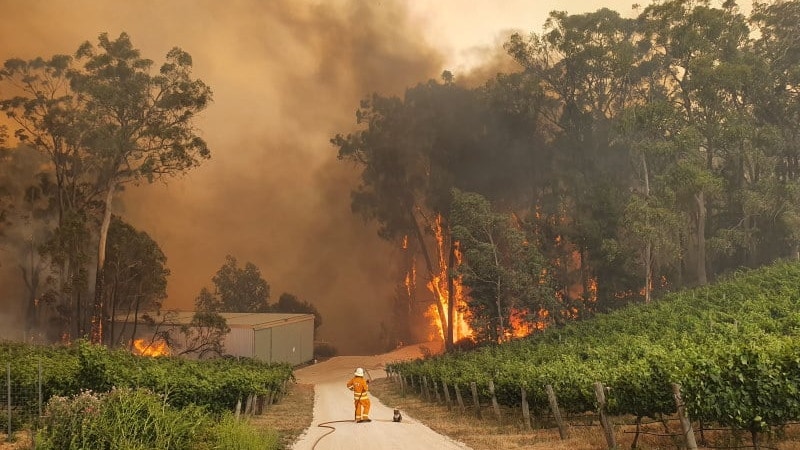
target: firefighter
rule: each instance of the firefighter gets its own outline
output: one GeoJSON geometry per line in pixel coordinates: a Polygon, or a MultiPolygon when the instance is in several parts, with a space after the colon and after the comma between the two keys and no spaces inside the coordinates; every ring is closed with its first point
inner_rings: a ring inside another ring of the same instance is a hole
{"type": "Polygon", "coordinates": [[[355,370],[353,378],[348,381],[346,385],[349,390],[353,391],[355,410],[355,419],[356,423],[367,422],[371,422],[369,415],[370,405],[368,381],[364,377],[364,369],[359,367],[355,370]]]}

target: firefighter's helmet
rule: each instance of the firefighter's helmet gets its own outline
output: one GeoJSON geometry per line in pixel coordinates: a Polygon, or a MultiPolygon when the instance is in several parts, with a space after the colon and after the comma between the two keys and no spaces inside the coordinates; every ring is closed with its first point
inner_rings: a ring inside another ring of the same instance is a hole
{"type": "Polygon", "coordinates": [[[359,368],[356,369],[354,375],[359,377],[363,377],[364,375],[364,369],[359,367],[359,368]]]}

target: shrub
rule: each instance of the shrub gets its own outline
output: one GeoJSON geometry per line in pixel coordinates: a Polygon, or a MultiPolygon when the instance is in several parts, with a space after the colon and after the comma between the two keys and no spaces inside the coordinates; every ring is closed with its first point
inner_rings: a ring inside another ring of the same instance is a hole
{"type": "Polygon", "coordinates": [[[168,406],[159,396],[147,390],[115,389],[107,394],[98,394],[87,390],[71,398],[54,397],[47,403],[44,425],[37,438],[37,448],[65,450],[99,449],[178,449],[197,448],[202,441],[208,439],[206,430],[213,425],[212,416],[200,407],[194,406],[178,409],[168,406]]]}
{"type": "Polygon", "coordinates": [[[103,395],[94,393],[90,391],[82,391],[81,393],[70,398],[59,396],[55,396],[50,399],[45,410],[44,428],[37,438],[37,447],[41,449],[67,449],[100,448],[94,446],[91,425],[99,415],[103,400],[103,395]]]}
{"type": "Polygon", "coordinates": [[[216,417],[204,407],[189,405],[183,408],[175,408],[167,404],[164,398],[146,389],[125,389],[113,389],[108,393],[102,394],[86,391],[72,397],[53,397],[47,404],[44,425],[37,435],[37,449],[50,450],[98,450],[115,449],[138,450],[154,449],[165,450],[211,450],[215,449],[260,450],[276,450],[280,448],[277,433],[273,431],[257,430],[244,421],[237,421],[229,410],[216,417]]]}

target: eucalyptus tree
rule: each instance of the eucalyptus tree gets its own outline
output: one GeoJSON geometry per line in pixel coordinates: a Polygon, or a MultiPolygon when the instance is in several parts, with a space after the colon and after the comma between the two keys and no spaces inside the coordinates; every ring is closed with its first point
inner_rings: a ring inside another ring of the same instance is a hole
{"type": "Polygon", "coordinates": [[[318,329],[322,324],[322,317],[317,308],[310,302],[303,300],[301,300],[293,294],[287,293],[283,293],[279,297],[276,303],[270,306],[270,311],[278,313],[297,313],[314,314],[314,330],[318,329]]]}
{"type": "Polygon", "coordinates": [[[123,33],[114,41],[105,32],[99,36],[98,49],[86,41],[75,54],[82,67],[70,72],[71,89],[86,102],[81,117],[92,126],[85,136],[95,183],[103,197],[101,209],[103,214],[99,234],[92,338],[102,341],[102,321],[105,253],[107,233],[110,222],[113,196],[125,183],[149,181],[182,173],[198,165],[202,160],[210,157],[210,152],[204,140],[197,134],[193,121],[198,113],[207,108],[212,96],[210,88],[200,80],[191,78],[192,57],[177,47],[169,51],[157,75],[149,74],[153,61],[141,57],[138,49],[134,48],[128,35],[123,33]]]}
{"type": "Polygon", "coordinates": [[[623,215],[622,226],[620,230],[620,246],[632,246],[638,256],[638,265],[642,270],[640,289],[647,304],[651,301],[659,275],[665,276],[671,267],[673,273],[678,273],[681,254],[681,229],[685,220],[676,205],[676,193],[664,176],[670,167],[678,144],[671,133],[678,118],[653,79],[645,83],[649,98],[640,104],[627,108],[620,121],[617,138],[624,141],[630,150],[633,176],[631,187],[632,193],[628,199],[623,215]]]}
{"type": "Polygon", "coordinates": [[[743,149],[736,141],[748,133],[747,128],[752,126],[750,106],[743,103],[748,87],[750,61],[744,51],[748,45],[749,28],[733,1],[726,1],[721,8],[713,8],[708,1],[673,0],[649,5],[641,15],[642,44],[661,79],[667,100],[679,118],[668,132],[678,146],[674,147],[673,164],[668,173],[679,207],[689,220],[686,239],[689,243],[685,256],[690,283],[707,284],[709,236],[713,237],[716,248],[728,246],[731,241],[725,237],[724,217],[727,213],[724,193],[743,179],[741,171],[732,177],[725,174],[733,168],[735,153],[741,153],[743,149]]]}
{"type": "Polygon", "coordinates": [[[521,325],[533,329],[535,322],[550,322],[561,317],[561,312],[554,303],[555,297],[551,289],[548,275],[550,268],[534,243],[529,242],[522,230],[516,228],[510,215],[493,212],[490,202],[479,194],[460,191],[456,189],[453,193],[453,201],[451,207],[451,224],[454,238],[458,240],[465,261],[456,269],[470,293],[468,302],[470,323],[478,341],[498,342],[507,339],[513,332],[510,322],[512,316],[523,317],[521,325]]]}
{"type": "MultiPolygon", "coordinates": [[[[169,51],[157,74],[149,73],[154,61],[142,57],[125,32],[113,40],[105,32],[99,36],[97,48],[87,41],[79,47],[74,57],[57,55],[48,60],[39,58],[29,61],[14,59],[6,62],[1,76],[16,88],[15,96],[0,103],[0,108],[19,125],[16,135],[50,156],[56,173],[60,218],[59,227],[82,232],[81,243],[93,234],[97,240],[96,267],[91,337],[98,342],[102,340],[104,276],[107,234],[111,219],[111,206],[114,196],[125,184],[147,182],[185,172],[209,157],[209,149],[194,127],[195,116],[207,107],[213,95],[205,83],[191,76],[192,58],[178,47],[169,51]]],[[[82,257],[65,265],[72,271],[86,266],[86,258],[82,257]]],[[[79,280],[85,285],[86,277],[82,275],[79,280]]]]}
{"type": "Polygon", "coordinates": [[[361,168],[361,183],[352,193],[352,209],[367,219],[378,223],[380,237],[400,243],[407,239],[422,257],[427,284],[433,291],[433,302],[446,331],[445,344],[450,347],[454,334],[452,320],[455,305],[451,273],[441,272],[441,267],[453,267],[456,262],[455,246],[449,226],[451,187],[481,191],[503,185],[509,174],[501,169],[502,165],[514,167],[506,158],[512,147],[498,144],[493,121],[483,93],[456,85],[451,74],[445,72],[443,82],[430,81],[407,90],[403,98],[387,97],[376,94],[362,101],[356,116],[361,129],[346,135],[338,134],[331,141],[338,149],[338,158],[352,162],[361,168]],[[444,295],[438,283],[447,276],[448,296],[444,295]]]}
{"type": "Polygon", "coordinates": [[[0,108],[14,125],[14,136],[18,141],[39,151],[48,158],[50,167],[45,170],[52,174],[54,192],[50,193],[57,220],[48,239],[42,243],[41,250],[48,257],[57,279],[55,309],[63,327],[57,334],[63,336],[84,335],[84,317],[90,248],[89,217],[97,211],[96,193],[84,168],[85,151],[81,143],[81,130],[85,130],[77,116],[78,102],[69,88],[68,72],[72,59],[65,55],[56,55],[49,59],[37,58],[27,61],[16,59],[7,60],[0,71],[0,77],[7,97],[0,100],[0,108]]]}
{"type": "MultiPolygon", "coordinates": [[[[117,330],[113,328],[118,321],[112,319],[122,316],[128,318],[123,323],[138,323],[141,313],[160,309],[162,302],[166,298],[167,278],[170,272],[166,265],[166,257],[156,242],[145,232],[137,230],[116,216],[112,216],[108,238],[108,251],[107,266],[108,288],[105,292],[106,298],[103,303],[108,309],[103,315],[110,318],[106,342],[113,346],[117,345],[124,340],[125,330],[117,330]]],[[[133,330],[131,336],[137,333],[133,330]]]]}
{"type": "MultiPolygon", "coordinates": [[[[243,267],[239,267],[237,259],[227,254],[225,262],[211,279],[215,287],[213,295],[218,303],[218,307],[211,307],[207,309],[223,312],[269,312],[270,287],[267,281],[263,278],[259,269],[256,265],[247,261],[243,267]]],[[[205,304],[213,303],[203,298],[205,304]]],[[[208,296],[201,293],[201,297],[208,296]]]]}
{"type": "Polygon", "coordinates": [[[615,145],[613,134],[619,115],[630,102],[636,81],[632,69],[640,56],[635,44],[635,20],[623,18],[616,12],[604,8],[592,13],[572,15],[562,12],[551,12],[542,34],[532,34],[526,38],[518,34],[512,35],[505,48],[525,70],[539,78],[546,96],[552,99],[550,108],[543,109],[539,117],[546,121],[550,134],[552,167],[550,187],[536,200],[540,215],[537,227],[550,238],[542,242],[551,259],[562,261],[558,268],[563,299],[572,296],[570,286],[581,285],[583,296],[589,298],[592,280],[598,280],[598,298],[609,298],[612,293],[629,288],[623,255],[611,249],[615,240],[630,178],[626,148],[615,145]],[[577,255],[578,262],[570,266],[573,255],[577,255]]]}
{"type": "Polygon", "coordinates": [[[800,69],[800,42],[796,39],[800,32],[800,2],[795,0],[771,3],[755,3],[751,20],[758,32],[758,37],[754,45],[754,50],[762,64],[755,68],[764,70],[756,75],[767,82],[756,103],[755,115],[760,122],[777,130],[773,154],[774,174],[770,188],[772,195],[771,200],[762,206],[773,207],[762,219],[775,225],[774,234],[763,237],[775,255],[800,259],[800,69]]]}
{"type": "Polygon", "coordinates": [[[3,261],[19,268],[25,286],[25,296],[22,300],[25,313],[25,328],[28,335],[43,333],[41,326],[42,312],[53,297],[46,260],[40,252],[41,246],[47,239],[51,231],[44,225],[52,219],[51,195],[53,190],[50,174],[41,170],[46,164],[46,160],[39,152],[23,145],[12,148],[0,148],[0,165],[4,168],[0,172],[0,249],[3,261]]]}

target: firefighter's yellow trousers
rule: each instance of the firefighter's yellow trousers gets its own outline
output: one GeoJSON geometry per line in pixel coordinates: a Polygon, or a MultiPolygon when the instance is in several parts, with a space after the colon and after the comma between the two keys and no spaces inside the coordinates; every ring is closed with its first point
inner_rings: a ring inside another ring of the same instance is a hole
{"type": "Polygon", "coordinates": [[[355,407],[355,421],[361,421],[369,419],[370,400],[367,396],[366,398],[357,399],[354,401],[355,407]]]}

